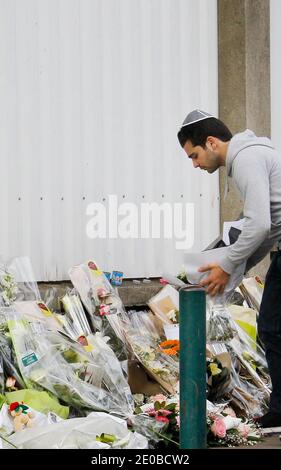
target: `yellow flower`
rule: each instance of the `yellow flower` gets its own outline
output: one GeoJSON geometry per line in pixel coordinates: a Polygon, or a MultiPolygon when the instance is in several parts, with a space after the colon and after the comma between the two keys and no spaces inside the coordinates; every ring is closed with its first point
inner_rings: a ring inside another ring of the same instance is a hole
{"type": "Polygon", "coordinates": [[[210,365],[210,369],[213,376],[215,375],[219,375],[217,374],[221,373],[221,369],[219,369],[218,365],[215,363],[211,363],[210,365]]]}

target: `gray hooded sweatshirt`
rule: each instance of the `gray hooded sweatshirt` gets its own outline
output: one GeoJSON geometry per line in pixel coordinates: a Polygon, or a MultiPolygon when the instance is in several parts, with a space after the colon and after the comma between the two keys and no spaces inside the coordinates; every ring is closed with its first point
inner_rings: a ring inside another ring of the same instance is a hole
{"type": "Polygon", "coordinates": [[[243,213],[245,220],[239,239],[229,249],[227,257],[220,262],[220,267],[230,275],[240,263],[247,260],[246,271],[257,264],[271,249],[276,242],[281,240],[281,156],[274,148],[270,140],[265,137],[257,137],[252,131],[248,130],[237,134],[230,140],[227,152],[226,163],[227,178],[231,176],[240,193],[244,206],[243,213]]]}

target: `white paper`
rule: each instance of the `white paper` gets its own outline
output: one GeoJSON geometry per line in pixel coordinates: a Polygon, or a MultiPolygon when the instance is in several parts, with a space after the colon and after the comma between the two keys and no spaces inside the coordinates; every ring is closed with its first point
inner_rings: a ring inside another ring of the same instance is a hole
{"type": "MultiPolygon", "coordinates": [[[[184,255],[186,276],[188,281],[192,284],[198,284],[205,278],[209,276],[209,272],[198,272],[198,269],[206,265],[213,263],[220,264],[220,262],[226,257],[228,252],[231,247],[216,248],[218,249],[209,250],[198,253],[187,253],[184,255]]],[[[245,269],[246,261],[237,266],[234,271],[231,275],[227,285],[224,293],[224,297],[226,297],[242,282],[245,269]]],[[[218,295],[216,299],[223,297],[218,295]]]]}
{"type": "Polygon", "coordinates": [[[179,324],[170,325],[166,324],[163,325],[163,326],[165,334],[167,340],[179,340],[179,324]]]}

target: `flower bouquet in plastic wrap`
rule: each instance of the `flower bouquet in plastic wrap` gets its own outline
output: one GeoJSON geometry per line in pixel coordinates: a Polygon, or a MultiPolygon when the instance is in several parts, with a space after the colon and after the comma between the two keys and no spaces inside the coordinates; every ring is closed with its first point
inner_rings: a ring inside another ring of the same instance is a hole
{"type": "Polygon", "coordinates": [[[162,394],[158,394],[150,397],[146,402],[139,405],[135,410],[136,415],[133,419],[133,427],[141,432],[149,438],[152,448],[161,448],[178,449],[179,445],[180,416],[179,409],[179,399],[178,395],[168,397],[162,394]]]}
{"type": "Polygon", "coordinates": [[[218,355],[227,355],[231,358],[230,365],[231,371],[230,375],[231,379],[229,384],[225,389],[224,396],[229,399],[231,398],[233,404],[240,413],[250,416],[254,416],[264,413],[269,396],[269,377],[264,352],[260,346],[234,321],[228,311],[227,307],[215,305],[209,305],[209,312],[207,324],[207,346],[212,355],[218,357],[218,355]]]}
{"type": "Polygon", "coordinates": [[[215,406],[211,403],[207,401],[207,442],[209,447],[233,447],[242,445],[246,446],[250,446],[254,445],[261,440],[261,434],[256,425],[251,421],[245,418],[238,418],[234,410],[226,404],[215,406]]]}
{"type": "Polygon", "coordinates": [[[123,360],[127,358],[125,345],[124,328],[124,323],[128,321],[125,309],[117,291],[113,287],[103,272],[97,266],[93,261],[76,266],[70,269],[69,274],[71,281],[79,294],[84,305],[89,315],[93,329],[99,331],[110,338],[110,343],[119,359],[123,360]]]}
{"type": "Polygon", "coordinates": [[[178,385],[179,375],[179,366],[177,362],[162,351],[159,345],[161,341],[158,335],[153,334],[149,325],[142,321],[140,316],[137,311],[135,320],[134,318],[134,314],[130,316],[131,322],[127,324],[126,337],[128,343],[131,350],[144,367],[149,375],[155,380],[167,391],[172,394],[176,391],[178,385]],[[141,322],[141,328],[139,326],[141,322]]]}
{"type": "Polygon", "coordinates": [[[82,414],[89,410],[101,410],[127,417],[131,412],[131,407],[128,401],[124,397],[126,390],[117,388],[126,386],[126,382],[110,380],[102,364],[96,364],[92,355],[84,349],[82,345],[59,333],[45,329],[42,323],[34,322],[21,318],[15,312],[9,316],[8,325],[16,355],[18,365],[26,385],[29,388],[37,388],[49,391],[64,403],[71,405],[82,414]]]}
{"type": "Polygon", "coordinates": [[[56,331],[63,330],[63,326],[58,317],[48,308],[44,302],[40,301],[29,301],[15,301],[13,306],[18,313],[21,318],[27,317],[30,321],[34,322],[43,323],[45,328],[56,331]]]}
{"type": "Polygon", "coordinates": [[[112,390],[115,395],[119,395],[120,400],[124,398],[133,412],[133,400],[131,392],[127,382],[124,377],[120,363],[113,350],[109,345],[110,338],[102,335],[99,331],[92,335],[88,321],[79,297],[74,291],[66,294],[61,300],[65,313],[58,316],[63,325],[65,331],[72,339],[76,340],[83,345],[84,349],[90,353],[96,365],[100,366],[103,370],[103,380],[108,390],[112,390]]]}
{"type": "Polygon", "coordinates": [[[0,261],[0,306],[10,306],[14,301],[33,300],[40,301],[40,296],[37,284],[34,276],[32,267],[29,258],[25,257],[16,257],[6,261],[0,261]]]}
{"type": "Polygon", "coordinates": [[[65,314],[57,315],[59,320],[63,326],[64,331],[73,339],[78,341],[85,345],[85,338],[92,333],[92,331],[78,294],[74,290],[72,291],[69,290],[60,300],[65,314]]]}
{"type": "Polygon", "coordinates": [[[0,376],[1,388],[0,393],[3,394],[7,392],[14,391],[25,388],[25,384],[20,372],[17,362],[16,355],[14,349],[12,340],[10,335],[7,321],[8,317],[14,310],[10,307],[2,307],[0,310],[0,376]]]}

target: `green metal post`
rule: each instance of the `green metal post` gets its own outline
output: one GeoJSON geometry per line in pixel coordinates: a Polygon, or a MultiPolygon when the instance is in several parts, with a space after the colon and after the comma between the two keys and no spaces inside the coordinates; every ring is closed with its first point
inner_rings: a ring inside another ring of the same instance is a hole
{"type": "Polygon", "coordinates": [[[180,291],[179,295],[180,299],[180,447],[183,449],[201,449],[206,447],[206,296],[204,288],[194,287],[183,287],[180,291]]]}

